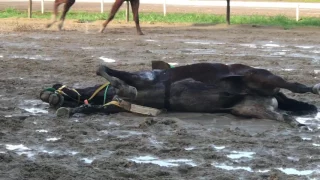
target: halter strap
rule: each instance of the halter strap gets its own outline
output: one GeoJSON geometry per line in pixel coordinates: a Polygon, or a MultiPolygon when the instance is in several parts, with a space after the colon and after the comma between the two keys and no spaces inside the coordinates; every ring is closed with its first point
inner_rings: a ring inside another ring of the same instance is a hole
{"type": "MultiPolygon", "coordinates": [[[[62,91],[65,87],[66,89],[66,85],[61,86],[58,90],[55,91],[58,92],[60,94],[62,94],[69,97],[69,98],[73,99],[75,99],[71,97],[62,91]]],[[[69,89],[73,91],[78,95],[78,101],[77,99],[78,103],[80,103],[80,99],[81,95],[80,94],[76,89],[73,88],[69,89]]]]}

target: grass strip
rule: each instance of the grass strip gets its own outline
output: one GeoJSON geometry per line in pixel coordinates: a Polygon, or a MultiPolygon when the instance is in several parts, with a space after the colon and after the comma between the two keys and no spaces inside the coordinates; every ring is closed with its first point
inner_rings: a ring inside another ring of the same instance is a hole
{"type": "MultiPolygon", "coordinates": [[[[293,18],[288,17],[283,15],[272,16],[254,15],[231,15],[231,24],[243,24],[258,25],[275,26],[279,26],[287,29],[295,27],[310,26],[320,26],[320,18],[312,17],[302,17],[302,20],[298,21],[298,22],[293,18]]],[[[217,24],[226,23],[225,15],[204,14],[196,13],[171,13],[164,16],[160,13],[154,13],[140,12],[140,22],[153,23],[182,23],[205,24],[217,24]]],[[[74,19],[79,21],[77,22],[89,22],[97,20],[104,20],[108,17],[108,13],[88,12],[72,11],[67,14],[67,19],[74,19]]],[[[0,11],[0,18],[27,18],[27,11],[20,11],[13,8],[8,8],[3,11],[0,11]]],[[[33,12],[33,18],[47,19],[51,19],[51,13],[49,12],[42,14],[38,11],[33,12]]],[[[126,18],[125,11],[119,11],[115,17],[115,20],[125,20],[126,18]]]]}

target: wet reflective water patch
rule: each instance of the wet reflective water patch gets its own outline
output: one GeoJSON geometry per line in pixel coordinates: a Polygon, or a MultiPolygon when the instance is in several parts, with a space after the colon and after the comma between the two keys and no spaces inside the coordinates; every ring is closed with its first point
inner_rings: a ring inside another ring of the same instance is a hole
{"type": "Polygon", "coordinates": [[[193,146],[184,148],[186,151],[190,151],[195,149],[195,147],[193,146]]]}
{"type": "Polygon", "coordinates": [[[92,50],[96,48],[92,47],[81,47],[81,49],[86,50],[92,50]]]}
{"type": "Polygon", "coordinates": [[[14,59],[21,59],[36,60],[42,60],[46,61],[53,60],[53,58],[51,57],[40,55],[10,55],[9,58],[14,59]]]}
{"type": "Polygon", "coordinates": [[[151,143],[151,145],[158,148],[162,147],[163,142],[157,140],[155,136],[152,136],[148,138],[150,143],[151,143]]]}
{"type": "Polygon", "coordinates": [[[301,123],[306,125],[314,127],[315,125],[317,129],[320,129],[320,112],[319,112],[314,116],[316,117],[297,117],[296,120],[301,123]]]}
{"type": "Polygon", "coordinates": [[[184,54],[199,55],[205,55],[216,54],[216,50],[212,49],[184,49],[179,51],[184,54]]]}
{"type": "Polygon", "coordinates": [[[253,155],[257,153],[254,152],[240,151],[232,151],[231,154],[227,155],[228,158],[233,159],[248,158],[252,158],[253,155]]]}
{"type": "Polygon", "coordinates": [[[48,113],[49,104],[43,102],[40,100],[26,100],[22,102],[21,102],[19,106],[19,108],[24,110],[33,115],[46,114],[48,113]]]}
{"type": "Polygon", "coordinates": [[[42,129],[38,130],[36,130],[36,132],[43,133],[48,133],[48,130],[42,129]]]}
{"type": "Polygon", "coordinates": [[[213,148],[217,150],[221,150],[225,148],[225,146],[220,146],[212,145],[213,148]]]}
{"type": "Polygon", "coordinates": [[[298,161],[301,160],[297,157],[292,157],[290,156],[286,158],[289,160],[294,161],[298,161]]]}
{"type": "Polygon", "coordinates": [[[51,141],[52,142],[62,139],[58,137],[49,137],[51,138],[46,138],[46,141],[51,141]]]}
{"type": "Polygon", "coordinates": [[[81,158],[80,160],[87,164],[91,164],[95,159],[96,158],[81,158]]]}
{"type": "Polygon", "coordinates": [[[255,48],[253,49],[257,48],[257,45],[256,44],[240,44],[240,46],[248,47],[251,48],[255,48]]]}
{"type": "Polygon", "coordinates": [[[129,160],[138,163],[149,163],[154,164],[165,167],[176,167],[182,164],[186,164],[195,167],[193,166],[197,166],[196,163],[193,162],[193,160],[187,159],[160,159],[157,157],[146,155],[148,156],[141,156],[128,159],[129,160]]]}
{"type": "Polygon", "coordinates": [[[314,172],[316,171],[310,170],[299,170],[292,168],[276,168],[286,174],[291,175],[309,175],[313,173],[314,172]]]}
{"type": "Polygon", "coordinates": [[[158,40],[148,39],[147,39],[144,41],[151,42],[158,42],[158,40]]]}
{"type": "Polygon", "coordinates": [[[225,44],[224,42],[209,40],[196,40],[188,39],[184,39],[182,40],[178,40],[176,41],[180,41],[186,44],[190,44],[201,45],[221,45],[225,44]]]}
{"type": "Polygon", "coordinates": [[[228,170],[245,170],[250,172],[254,172],[253,171],[250,167],[246,167],[242,166],[244,167],[239,166],[235,167],[237,166],[231,166],[224,164],[217,164],[213,163],[212,166],[223,169],[228,170]]]}
{"type": "Polygon", "coordinates": [[[40,146],[28,147],[22,144],[16,144],[18,145],[10,144],[6,144],[5,146],[7,150],[12,151],[17,154],[20,155],[25,155],[29,158],[32,159],[36,158],[34,157],[40,154],[38,153],[45,153],[51,155],[75,155],[79,152],[66,149],[62,150],[49,149],[42,146],[40,146]]]}
{"type": "Polygon", "coordinates": [[[116,60],[112,59],[102,56],[98,58],[107,63],[112,63],[116,62],[116,60]]]}

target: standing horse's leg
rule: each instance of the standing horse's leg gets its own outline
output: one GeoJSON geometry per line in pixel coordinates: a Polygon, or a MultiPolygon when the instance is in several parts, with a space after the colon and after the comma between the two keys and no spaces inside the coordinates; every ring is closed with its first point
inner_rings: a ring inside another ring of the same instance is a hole
{"type": "Polygon", "coordinates": [[[59,25],[58,26],[59,30],[61,30],[63,26],[64,21],[67,13],[71,7],[75,2],[75,0],[67,0],[67,2],[65,4],[63,12],[61,16],[59,25]]]}
{"type": "Polygon", "coordinates": [[[61,4],[67,2],[64,0],[55,0],[54,5],[53,11],[52,22],[47,24],[46,28],[47,27],[48,28],[52,26],[56,21],[57,23],[58,8],[61,4]]]}
{"type": "Polygon", "coordinates": [[[143,34],[140,27],[139,20],[139,10],[140,0],[130,0],[131,5],[132,9],[133,16],[135,23],[138,36],[139,35],[143,35],[143,34]]]}
{"type": "Polygon", "coordinates": [[[103,32],[110,21],[112,21],[115,15],[121,6],[123,4],[124,0],[116,0],[112,7],[111,11],[107,20],[103,23],[102,27],[99,32],[102,33],[103,33],[103,32]]]}

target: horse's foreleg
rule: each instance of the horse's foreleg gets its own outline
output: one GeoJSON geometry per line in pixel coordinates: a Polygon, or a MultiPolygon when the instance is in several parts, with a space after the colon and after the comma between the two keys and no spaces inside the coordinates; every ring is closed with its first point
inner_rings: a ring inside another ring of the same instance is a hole
{"type": "Polygon", "coordinates": [[[131,0],[130,2],[131,4],[133,16],[135,23],[138,36],[139,35],[143,35],[143,34],[140,27],[139,20],[139,9],[140,1],[138,0],[131,0]]]}
{"type": "Polygon", "coordinates": [[[57,23],[58,6],[59,8],[60,4],[64,3],[63,2],[58,0],[55,0],[54,5],[52,18],[52,22],[50,23],[48,23],[46,27],[48,28],[52,26],[56,21],[57,23]]]}
{"type": "Polygon", "coordinates": [[[99,32],[102,33],[103,33],[103,32],[110,21],[112,21],[115,15],[121,6],[123,4],[124,0],[116,0],[114,4],[113,5],[108,18],[102,25],[102,27],[99,32]]]}
{"type": "Polygon", "coordinates": [[[63,30],[62,29],[66,15],[69,10],[71,7],[75,2],[75,0],[67,0],[67,2],[65,4],[63,12],[61,16],[59,25],[58,26],[59,30],[63,30]]]}
{"type": "Polygon", "coordinates": [[[154,85],[154,82],[156,78],[156,76],[153,71],[149,72],[148,71],[144,72],[134,72],[136,73],[121,71],[112,69],[105,66],[102,66],[100,70],[105,72],[110,76],[115,77],[122,80],[125,83],[131,86],[133,86],[139,89],[154,85]]]}
{"type": "Polygon", "coordinates": [[[127,97],[133,99],[135,99],[138,93],[136,88],[132,86],[130,86],[123,81],[119,79],[116,77],[111,76],[105,71],[106,67],[104,66],[100,66],[97,71],[96,74],[103,77],[110,82],[111,85],[118,89],[119,89],[118,95],[120,96],[127,97]]]}
{"type": "Polygon", "coordinates": [[[87,104],[74,108],[69,108],[63,107],[59,108],[56,112],[56,115],[59,117],[70,117],[75,114],[78,113],[88,114],[97,113],[104,113],[109,114],[121,112],[126,111],[121,108],[117,106],[111,105],[106,106],[100,105],[94,105],[87,104]]]}

